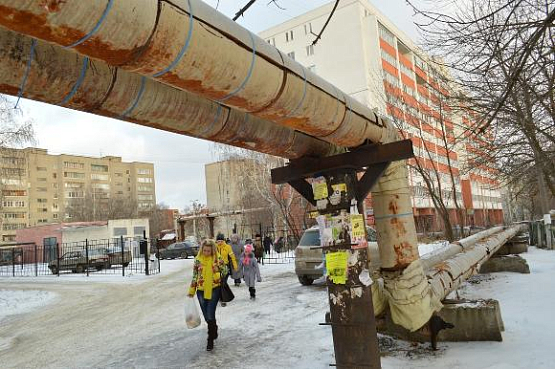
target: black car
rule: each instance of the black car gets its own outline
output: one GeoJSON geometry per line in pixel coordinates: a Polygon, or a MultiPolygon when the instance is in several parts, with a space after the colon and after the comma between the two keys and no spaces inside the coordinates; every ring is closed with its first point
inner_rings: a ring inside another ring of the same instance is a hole
{"type": "Polygon", "coordinates": [[[187,258],[190,256],[196,256],[198,252],[199,248],[198,246],[188,242],[178,242],[176,243],[170,244],[167,248],[160,250],[160,259],[172,259],[181,257],[182,258],[187,258]]]}

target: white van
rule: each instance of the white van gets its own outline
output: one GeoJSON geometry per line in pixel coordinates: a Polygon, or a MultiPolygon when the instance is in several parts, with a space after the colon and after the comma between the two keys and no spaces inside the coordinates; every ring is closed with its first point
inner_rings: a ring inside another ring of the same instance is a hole
{"type": "MultiPolygon", "coordinates": [[[[323,276],[323,268],[315,269],[323,263],[323,250],[320,248],[312,249],[310,248],[320,247],[320,240],[318,226],[305,230],[295,251],[295,270],[299,280],[302,285],[311,285],[313,281],[323,276]]],[[[368,250],[369,262],[369,270],[374,270],[380,266],[378,246],[376,240],[376,231],[368,226],[367,229],[368,250]]]]}

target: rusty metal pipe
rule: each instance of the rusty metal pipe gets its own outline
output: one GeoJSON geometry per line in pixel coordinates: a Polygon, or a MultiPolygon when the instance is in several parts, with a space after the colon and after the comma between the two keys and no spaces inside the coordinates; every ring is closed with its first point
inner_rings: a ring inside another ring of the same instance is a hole
{"type": "Polygon", "coordinates": [[[340,146],[355,147],[367,140],[380,143],[383,132],[381,121],[371,109],[341,91],[247,30],[199,0],[128,0],[124,1],[36,0],[0,0],[0,26],[74,50],[82,54],[202,96],[313,136],[340,146]]]}
{"type": "Polygon", "coordinates": [[[422,257],[422,261],[424,269],[427,270],[435,265],[440,263],[450,258],[475,246],[476,243],[499,232],[503,231],[503,227],[493,227],[473,235],[454,242],[442,248],[431,253],[427,254],[422,257]]]}
{"type": "MultiPolygon", "coordinates": [[[[288,128],[289,132],[300,131],[330,143],[345,147],[355,147],[365,142],[384,143],[400,140],[398,132],[392,124],[262,40],[198,0],[176,0],[170,1],[140,0],[116,1],[0,0],[0,26],[62,46],[134,73],[117,72],[113,84],[109,82],[96,105],[87,103],[83,110],[118,118],[126,106],[131,107],[143,83],[146,87],[141,101],[124,119],[222,143],[220,119],[216,117],[214,130],[198,132],[199,127],[189,124],[183,127],[184,105],[176,89],[162,90],[172,96],[173,101],[154,92],[163,89],[152,79],[230,106],[226,119],[236,123],[238,132],[254,129],[238,111],[246,112],[288,128]],[[135,72],[148,79],[136,78],[135,72]]],[[[419,262],[414,221],[407,213],[412,212],[406,162],[396,162],[391,164],[373,191],[381,258],[384,264],[384,276],[394,304],[404,316],[419,315],[415,322],[400,322],[411,329],[432,314],[435,305],[429,300],[426,286],[419,284],[419,290],[411,294],[408,305],[395,289],[414,289],[395,285],[407,269],[423,278],[425,274],[419,262]]],[[[257,140],[243,140],[234,133],[223,142],[286,157],[298,157],[297,153],[276,153],[275,134],[257,130],[257,140]]],[[[202,123],[214,120],[216,105],[202,101],[213,109],[201,109],[202,123]]],[[[28,97],[57,104],[50,96],[35,90],[28,97]]],[[[187,108],[196,111],[195,95],[187,95],[191,100],[186,101],[187,108]]],[[[309,138],[297,134],[293,144],[309,138]]],[[[55,92],[55,88],[44,84],[46,90],[55,92]]],[[[79,109],[74,100],[67,105],[79,109]]],[[[32,72],[29,81],[34,82],[32,72]]]]}
{"type": "MultiPolygon", "coordinates": [[[[78,54],[38,41],[29,67],[27,79],[23,89],[23,96],[31,99],[165,130],[185,135],[228,144],[286,158],[294,158],[310,155],[323,156],[337,153],[340,149],[336,146],[293,130],[215,103],[209,100],[107,65],[100,61],[86,59],[78,54]]],[[[0,93],[18,96],[26,71],[26,66],[29,59],[32,39],[0,28],[0,93]]]]}
{"type": "Polygon", "coordinates": [[[427,276],[434,294],[438,299],[443,300],[448,294],[456,289],[467,279],[478,272],[480,266],[499,250],[506,242],[522,231],[526,230],[527,225],[519,224],[489,236],[485,239],[477,242],[473,246],[462,252],[435,265],[427,271],[427,276]]]}

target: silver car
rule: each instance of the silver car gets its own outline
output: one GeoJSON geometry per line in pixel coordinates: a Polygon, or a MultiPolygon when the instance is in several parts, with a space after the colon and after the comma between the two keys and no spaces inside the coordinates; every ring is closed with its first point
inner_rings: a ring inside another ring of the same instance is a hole
{"type": "MultiPolygon", "coordinates": [[[[320,239],[318,227],[316,226],[306,230],[301,238],[299,243],[295,250],[295,271],[298,277],[299,281],[302,285],[311,285],[317,279],[323,276],[323,262],[324,260],[322,248],[315,248],[320,246],[320,239]]],[[[373,270],[379,267],[379,255],[378,246],[376,240],[376,232],[374,229],[367,227],[368,252],[369,258],[369,269],[373,270]]]]}

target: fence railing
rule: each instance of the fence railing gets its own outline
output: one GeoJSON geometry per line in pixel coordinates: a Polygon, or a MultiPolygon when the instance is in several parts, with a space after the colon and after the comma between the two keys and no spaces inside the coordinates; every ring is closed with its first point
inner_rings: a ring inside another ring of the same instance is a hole
{"type": "Polygon", "coordinates": [[[11,244],[0,247],[0,276],[10,276],[14,277],[52,275],[62,276],[67,274],[76,273],[89,275],[94,274],[119,274],[123,276],[133,274],[156,274],[160,272],[160,266],[155,239],[120,237],[111,239],[91,240],[86,240],[79,242],[39,245],[32,243],[11,244]]]}

